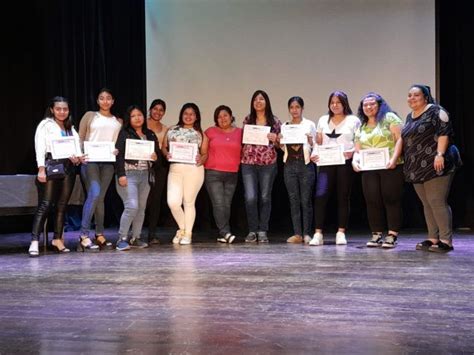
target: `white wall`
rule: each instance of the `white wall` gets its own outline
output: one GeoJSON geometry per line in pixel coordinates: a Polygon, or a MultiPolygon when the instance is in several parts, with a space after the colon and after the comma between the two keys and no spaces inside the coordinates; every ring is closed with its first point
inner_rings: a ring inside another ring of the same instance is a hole
{"type": "Polygon", "coordinates": [[[239,123],[249,111],[251,94],[257,89],[263,89],[269,94],[274,113],[282,120],[288,119],[286,103],[290,96],[301,95],[306,103],[305,116],[316,121],[327,109],[327,101],[330,91],[340,89],[348,93],[352,109],[356,112],[360,97],[369,91],[376,91],[386,98],[390,105],[404,118],[407,112],[406,95],[411,83],[427,83],[435,90],[435,21],[434,0],[169,0],[146,0],[147,72],[147,95],[149,104],[155,97],[167,101],[168,109],[164,121],[167,125],[176,123],[182,103],[193,101],[202,109],[203,128],[213,125],[213,109],[220,104],[230,105],[239,123]]]}

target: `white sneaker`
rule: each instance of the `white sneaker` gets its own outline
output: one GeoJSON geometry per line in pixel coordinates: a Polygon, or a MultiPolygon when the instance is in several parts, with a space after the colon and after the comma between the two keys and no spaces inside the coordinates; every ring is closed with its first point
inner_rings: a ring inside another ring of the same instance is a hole
{"type": "Polygon", "coordinates": [[[188,245],[192,243],[192,237],[190,236],[185,236],[181,238],[179,242],[180,245],[188,245]]]}
{"type": "Polygon", "coordinates": [[[318,232],[314,234],[313,237],[309,243],[309,245],[314,246],[318,246],[323,245],[323,234],[318,232]]]}
{"type": "Polygon", "coordinates": [[[347,243],[346,237],[344,232],[337,232],[336,235],[336,245],[346,245],[347,243]]]}
{"type": "Polygon", "coordinates": [[[39,241],[31,241],[31,243],[28,252],[30,256],[31,257],[35,257],[39,256],[39,241]]]}
{"type": "Polygon", "coordinates": [[[304,244],[308,244],[310,243],[312,239],[310,235],[304,235],[304,236],[303,240],[304,244]]]}
{"type": "Polygon", "coordinates": [[[180,240],[183,238],[184,234],[185,233],[181,230],[178,230],[175,235],[173,239],[172,238],[172,243],[175,244],[180,244],[180,240]]]}

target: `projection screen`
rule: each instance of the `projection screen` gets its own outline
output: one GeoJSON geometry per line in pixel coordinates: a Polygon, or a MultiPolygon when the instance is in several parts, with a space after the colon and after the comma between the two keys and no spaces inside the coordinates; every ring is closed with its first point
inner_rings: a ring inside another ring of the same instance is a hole
{"type": "Polygon", "coordinates": [[[226,104],[232,108],[239,127],[250,107],[250,97],[256,89],[263,89],[269,94],[274,114],[283,121],[288,119],[287,101],[291,96],[298,95],[304,98],[306,105],[304,116],[315,121],[327,111],[328,96],[333,90],[340,89],[348,94],[352,108],[355,112],[361,97],[369,91],[375,91],[383,95],[395,111],[404,119],[408,111],[406,97],[409,86],[413,83],[429,84],[436,93],[435,0],[159,0],[146,0],[147,99],[149,104],[155,98],[163,98],[169,107],[163,122],[168,125],[177,123],[180,107],[186,102],[196,102],[201,109],[204,129],[213,124],[213,111],[217,105],[226,104]]]}

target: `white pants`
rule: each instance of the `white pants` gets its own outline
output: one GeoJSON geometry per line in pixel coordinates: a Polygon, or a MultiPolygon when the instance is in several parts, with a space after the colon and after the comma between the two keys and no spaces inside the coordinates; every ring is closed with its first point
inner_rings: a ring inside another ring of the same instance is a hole
{"type": "Polygon", "coordinates": [[[187,164],[176,163],[172,163],[168,175],[167,202],[170,209],[175,220],[178,225],[180,230],[184,231],[185,235],[191,237],[196,214],[195,205],[195,201],[204,181],[204,167],[187,164]]]}

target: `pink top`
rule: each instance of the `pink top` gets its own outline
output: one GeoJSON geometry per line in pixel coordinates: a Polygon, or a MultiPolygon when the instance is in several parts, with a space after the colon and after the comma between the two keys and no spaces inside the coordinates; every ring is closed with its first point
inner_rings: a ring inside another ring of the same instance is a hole
{"type": "Polygon", "coordinates": [[[242,128],[236,128],[231,132],[223,132],[219,127],[211,127],[204,131],[209,140],[208,151],[208,158],[205,164],[205,168],[208,169],[227,172],[237,172],[240,164],[240,159],[242,135],[242,128]]]}

